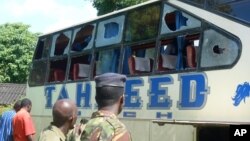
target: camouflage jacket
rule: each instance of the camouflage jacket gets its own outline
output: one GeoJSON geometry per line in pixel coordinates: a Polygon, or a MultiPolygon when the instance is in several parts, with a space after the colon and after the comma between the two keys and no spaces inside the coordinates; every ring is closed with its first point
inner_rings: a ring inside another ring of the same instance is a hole
{"type": "Polygon", "coordinates": [[[66,139],[65,135],[63,133],[60,129],[53,125],[51,125],[49,126],[43,130],[40,134],[38,141],[65,141],[66,139]]]}
{"type": "Polygon", "coordinates": [[[130,134],[123,123],[120,122],[116,115],[111,113],[107,111],[98,111],[94,113],[93,113],[91,118],[86,125],[84,130],[81,136],[81,141],[131,141],[131,137],[130,134]]]}
{"type": "MultiPolygon", "coordinates": [[[[80,122],[79,124],[75,125],[75,127],[71,130],[69,132],[67,136],[67,140],[70,141],[80,141],[80,137],[85,128],[86,123],[84,123],[80,122]]],[[[81,122],[83,120],[82,118],[81,122]]]]}

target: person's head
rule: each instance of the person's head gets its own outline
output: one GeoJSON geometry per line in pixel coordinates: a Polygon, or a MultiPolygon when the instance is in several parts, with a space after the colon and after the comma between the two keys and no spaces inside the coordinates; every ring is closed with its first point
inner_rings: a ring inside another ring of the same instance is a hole
{"type": "Polygon", "coordinates": [[[31,100],[27,99],[29,98],[24,98],[23,100],[22,98],[21,104],[21,108],[24,108],[28,111],[26,112],[30,112],[32,107],[32,103],[31,100]]]}
{"type": "Polygon", "coordinates": [[[126,78],[126,76],[124,75],[113,73],[105,73],[101,75],[95,77],[96,89],[96,94],[95,98],[98,105],[98,109],[102,109],[102,108],[111,106],[115,106],[115,108],[117,108],[118,115],[122,110],[122,109],[124,101],[124,90],[126,78]]]}
{"type": "Polygon", "coordinates": [[[75,102],[69,99],[62,99],[55,102],[57,103],[54,104],[52,113],[53,117],[53,124],[58,127],[62,127],[63,126],[67,128],[68,129],[73,129],[74,127],[74,125],[77,119],[77,108],[75,102]]]}
{"type": "Polygon", "coordinates": [[[21,108],[21,100],[17,100],[19,101],[16,101],[13,107],[13,108],[17,113],[21,108]]]}

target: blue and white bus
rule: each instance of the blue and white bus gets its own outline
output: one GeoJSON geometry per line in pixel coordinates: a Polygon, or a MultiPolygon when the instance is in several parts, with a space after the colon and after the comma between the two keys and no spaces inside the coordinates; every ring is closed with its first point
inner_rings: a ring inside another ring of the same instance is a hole
{"type": "Polygon", "coordinates": [[[125,90],[125,103],[123,111],[119,116],[131,132],[134,141],[161,141],[165,140],[176,141],[210,141],[214,140],[229,141],[229,124],[250,124],[250,84],[250,67],[249,63],[250,41],[250,0],[151,0],[150,1],[111,13],[90,21],[40,36],[34,56],[29,78],[27,95],[33,102],[32,114],[38,133],[51,122],[51,109],[56,100],[64,98],[74,99],[77,105],[79,117],[89,118],[93,112],[97,110],[95,99],[95,86],[93,78],[97,75],[107,72],[114,72],[127,75],[128,79],[125,90]]]}

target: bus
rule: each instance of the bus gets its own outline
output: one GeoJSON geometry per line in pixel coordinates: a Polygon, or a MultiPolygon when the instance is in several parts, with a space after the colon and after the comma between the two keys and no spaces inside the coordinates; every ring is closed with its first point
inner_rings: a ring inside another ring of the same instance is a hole
{"type": "Polygon", "coordinates": [[[134,141],[161,141],[165,140],[176,141],[229,141],[229,125],[240,125],[250,124],[250,101],[249,97],[250,93],[250,69],[249,62],[250,42],[249,38],[250,30],[250,0],[152,0],[104,15],[92,20],[60,30],[42,35],[39,37],[32,63],[28,82],[27,97],[31,99],[33,103],[32,116],[38,133],[52,121],[52,106],[58,99],[67,98],[75,100],[77,105],[79,118],[90,118],[92,113],[98,109],[95,100],[95,89],[94,76],[108,72],[113,72],[123,74],[127,76],[125,91],[125,101],[123,110],[119,117],[131,132],[134,141]]]}

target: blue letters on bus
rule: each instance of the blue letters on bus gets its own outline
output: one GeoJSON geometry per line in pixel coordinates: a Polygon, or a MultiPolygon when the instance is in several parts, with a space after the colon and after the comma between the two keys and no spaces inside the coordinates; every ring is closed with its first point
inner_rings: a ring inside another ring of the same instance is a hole
{"type": "Polygon", "coordinates": [[[144,84],[143,80],[139,78],[136,79],[131,80],[127,80],[126,82],[125,91],[125,101],[124,108],[129,108],[138,109],[142,107],[141,98],[139,95],[139,91],[135,89],[134,90],[134,86],[143,86],[144,84]]]}
{"type": "Polygon", "coordinates": [[[170,76],[165,76],[163,77],[155,77],[149,78],[150,87],[149,92],[149,101],[148,108],[151,109],[169,109],[172,105],[172,101],[171,101],[169,96],[168,95],[168,88],[162,88],[161,86],[164,84],[172,84],[172,77],[170,76]]]}
{"type": "Polygon", "coordinates": [[[86,83],[84,87],[86,88],[83,91],[83,85],[82,83],[78,83],[77,85],[77,89],[76,93],[77,91],[76,101],[77,107],[91,108],[90,100],[91,96],[91,87],[90,83],[86,83]]]}
{"type": "Polygon", "coordinates": [[[61,91],[60,92],[57,100],[64,99],[68,99],[69,98],[68,93],[68,92],[65,85],[63,85],[61,91]]]}
{"type": "Polygon", "coordinates": [[[45,107],[47,108],[51,108],[52,106],[52,91],[55,91],[55,86],[54,85],[50,85],[50,86],[45,87],[45,92],[46,102],[45,107]]]}
{"type": "Polygon", "coordinates": [[[178,104],[178,108],[181,109],[200,109],[205,105],[207,97],[208,91],[207,81],[206,76],[203,75],[205,74],[189,74],[187,75],[179,75],[180,87],[180,95],[178,104]]]}
{"type": "MultiPolygon", "coordinates": [[[[138,77],[131,79],[126,80],[125,93],[125,100],[124,109],[141,109],[143,105],[141,95],[148,95],[148,103],[147,108],[154,110],[169,110],[172,106],[172,101],[169,95],[168,89],[175,83],[170,75],[163,75],[165,76],[152,77],[148,77],[149,86],[147,91],[145,89],[146,87],[142,78],[138,77]],[[163,87],[163,85],[167,85],[169,87],[163,87]]],[[[178,80],[180,81],[179,94],[179,100],[177,103],[177,107],[180,109],[201,109],[206,104],[207,96],[209,92],[206,75],[203,73],[193,73],[191,74],[180,74],[178,80]]],[[[75,95],[77,107],[82,108],[88,108],[88,109],[92,108],[91,100],[92,92],[90,83],[77,83],[76,86],[76,97],[75,95]]],[[[46,101],[45,108],[52,108],[52,95],[56,90],[55,85],[45,86],[45,95],[46,101]]],[[[59,95],[57,99],[70,98],[65,84],[61,86],[59,95]]]]}

